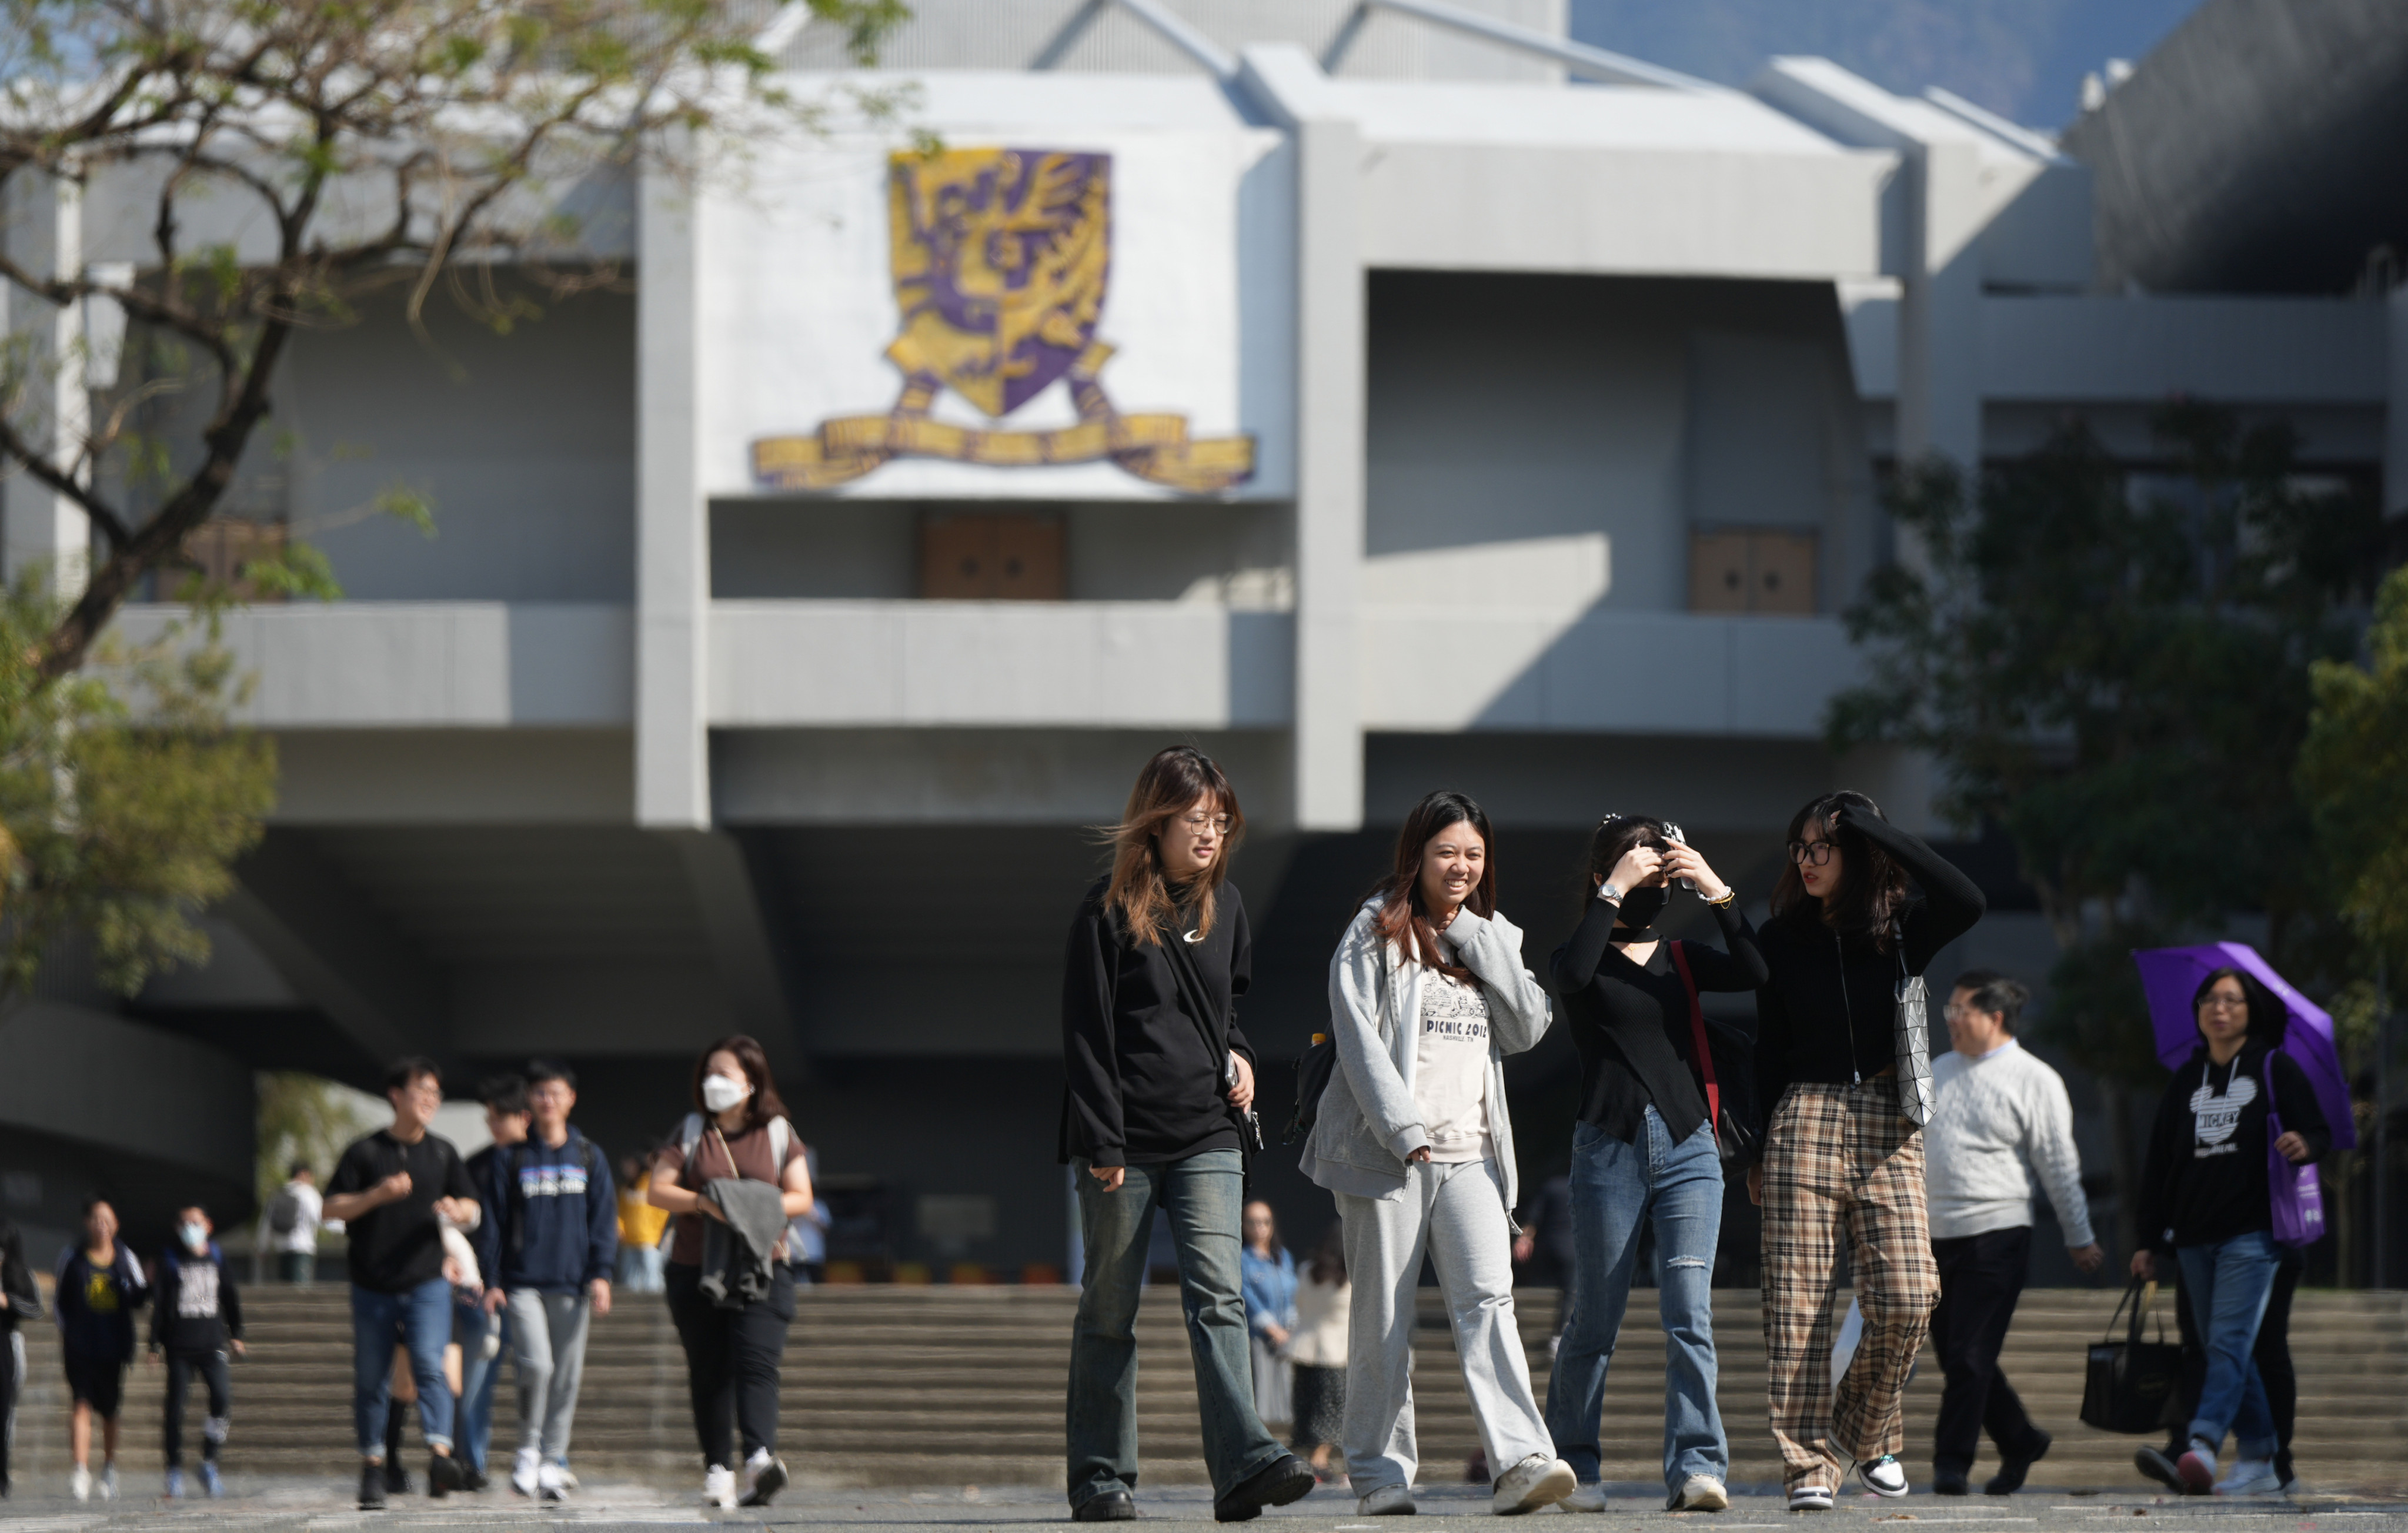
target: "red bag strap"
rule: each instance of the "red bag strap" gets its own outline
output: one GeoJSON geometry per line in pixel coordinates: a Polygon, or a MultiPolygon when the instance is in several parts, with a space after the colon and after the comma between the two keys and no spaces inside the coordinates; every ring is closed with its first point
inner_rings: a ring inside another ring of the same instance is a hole
{"type": "Polygon", "coordinates": [[[1669,944],[1672,960],[1688,996],[1694,1058],[1701,1076],[1708,1106],[1708,1124],[1718,1139],[1720,1132],[1719,1089],[1698,988],[1680,940],[1674,938],[1669,944]]]}

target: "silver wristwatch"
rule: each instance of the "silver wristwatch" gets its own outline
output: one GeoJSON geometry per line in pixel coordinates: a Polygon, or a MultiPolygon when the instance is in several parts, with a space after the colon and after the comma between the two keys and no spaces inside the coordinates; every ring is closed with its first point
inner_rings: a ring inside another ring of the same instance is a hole
{"type": "Polygon", "coordinates": [[[1625,891],[1609,881],[1600,885],[1597,897],[1609,903],[1618,906],[1625,898],[1625,891]]]}

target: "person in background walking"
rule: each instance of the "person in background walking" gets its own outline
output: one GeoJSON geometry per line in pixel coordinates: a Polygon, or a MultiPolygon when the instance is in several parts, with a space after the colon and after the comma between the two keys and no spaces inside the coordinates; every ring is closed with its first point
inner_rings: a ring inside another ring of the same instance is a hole
{"type": "Polygon", "coordinates": [[[1581,1479],[1568,1510],[1602,1512],[1600,1416],[1607,1380],[1644,1237],[1652,1231],[1661,1321],[1667,1339],[1663,1467],[1669,1510],[1717,1512],[1727,1509],[1728,1445],[1717,1404],[1712,1288],[1725,1195],[1718,1129],[1722,1086],[1706,1083],[1713,1067],[1698,992],[1744,993],[1761,986],[1769,972],[1732,889],[1662,819],[1610,816],[1594,832],[1586,871],[1592,895],[1579,928],[1551,959],[1551,986],[1562,999],[1583,1063],[1580,1109],[1571,1144],[1572,1297],[1550,1383],[1546,1420],[1555,1447],[1581,1479]],[[1713,912],[1727,950],[1662,938],[1655,928],[1676,879],[1688,881],[1713,912]]]}
{"type": "Polygon", "coordinates": [[[1888,823],[1864,795],[1844,791],[1812,801],[1791,822],[1785,868],[1757,941],[1771,976],[1758,995],[1756,1101],[1769,1118],[1748,1189],[1763,1209],[1762,1313],[1768,1356],[1768,1405],[1792,1511],[1829,1510],[1850,1458],[1864,1487],[1884,1497],[1905,1497],[1909,1488],[1902,1464],[1901,1397],[1940,1289],[1927,1225],[1924,1125],[1930,1114],[1928,1040],[1898,1018],[1899,987],[1979,921],[1986,903],[1977,885],[1918,838],[1888,823]],[[1843,1239],[1866,1330],[1836,1391],[1829,1383],[1832,1291],[1843,1239]]]}
{"type": "Polygon", "coordinates": [[[2203,1334],[2206,1369],[2176,1473],[2192,1494],[2255,1495],[2281,1489],[2272,1458],[2282,1445],[2265,1383],[2253,1354],[2284,1252],[2273,1240],[2269,1171],[2267,1114],[2278,1110],[2286,1129],[2272,1148],[2293,1165],[2309,1164],[2330,1149],[2330,1131],[2304,1071],[2279,1049],[2287,1017],[2280,1003],[2246,972],[2227,967],[2210,972],[2194,996],[2194,1016],[2203,1045],[2169,1082],[2153,1127],[2140,1200],[2140,1226],[2150,1244],[2133,1254],[2131,1274],[2144,1281],[2157,1277],[2158,1249],[2171,1248],[2179,1264],[2182,1287],[2203,1334]],[[2223,1482],[2214,1480],[2216,1459],[2228,1430],[2237,1436],[2238,1458],[2223,1482]]]}
{"type": "MultiPolygon", "coordinates": [[[[463,1460],[464,1488],[480,1492],[489,1485],[488,1467],[494,1406],[500,1372],[500,1360],[511,1332],[503,1292],[480,1264],[485,1285],[474,1295],[454,1288],[453,1340],[462,1357],[462,1385],[455,1426],[455,1450],[463,1460]]],[[[480,1231],[498,1225],[506,1204],[498,1170],[504,1153],[526,1140],[530,1122],[524,1077],[511,1072],[488,1078],[478,1088],[491,1143],[469,1156],[465,1166],[480,1205],[480,1231]]]]}
{"type": "Polygon", "coordinates": [[[133,1251],[118,1239],[117,1213],[108,1199],[95,1197],[86,1202],[82,1244],[62,1250],[55,1276],[53,1312],[61,1336],[64,1363],[71,1397],[70,1447],[73,1464],[69,1486],[76,1500],[89,1500],[95,1483],[88,1467],[93,1418],[102,1422],[105,1465],[96,1485],[103,1499],[115,1500],[119,1487],[116,1464],[123,1376],[135,1351],[135,1311],[150,1298],[147,1277],[133,1251]]]}
{"type": "Polygon", "coordinates": [[[2098,1271],[2105,1258],[2090,1226],[2069,1097],[2059,1074],[2018,1044],[2013,1030],[2029,992],[2021,983],[1991,970],[1975,968],[1956,979],[1944,1013],[1953,1050],[1933,1061],[1934,1115],[1926,1129],[1928,1225],[1942,1288],[1929,1333],[1946,1379],[1933,1441],[1934,1492],[1965,1496],[1980,1436],[1985,1431],[2002,1457],[2000,1471],[1983,1487],[1988,1496],[2014,1493],[2052,1444],[2051,1435],[2033,1425],[1997,1362],[2030,1265],[2032,1174],[2047,1192],[2074,1265],[2086,1273],[2098,1271]]]}
{"type": "Polygon", "coordinates": [[[158,1262],[149,1344],[149,1362],[156,1368],[164,1354],[166,1371],[163,1426],[166,1497],[173,1499],[183,1496],[182,1433],[190,1384],[197,1375],[208,1396],[200,1474],[207,1495],[214,1499],[224,1494],[218,1459],[230,1429],[231,1395],[227,1354],[239,1357],[246,1352],[238,1291],[205,1209],[195,1204],[178,1212],[177,1238],[158,1262]]]}
{"type": "Polygon", "coordinates": [[[1334,1195],[1344,1227],[1347,1268],[1353,1279],[1344,1443],[1360,1515],[1412,1514],[1418,1457],[1410,1375],[1419,1279],[1426,1255],[1436,1271],[1487,1463],[1497,1470],[1491,1506],[1499,1515],[1527,1512],[1561,1500],[1577,1487],[1574,1470],[1555,1455],[1531,1388],[1512,1295],[1510,1211],[1515,1201],[1515,1155],[1501,1061],[1536,1045],[1551,1022],[1547,996],[1521,961],[1522,933],[1496,910],[1492,826],[1478,804],[1457,793],[1427,795],[1405,819],[1391,874],[1357,912],[1330,962],[1330,1018],[1337,1058],[1299,1168],[1334,1195]]]}
{"type": "Polygon", "coordinates": [[[518,1494],[548,1501],[563,1501],[575,1484],[566,1460],[591,1321],[609,1314],[613,1265],[618,1240],[616,1206],[608,1157],[568,1122],[576,1101],[574,1072],[563,1063],[537,1060],[526,1070],[529,1131],[522,1143],[496,1151],[494,1182],[501,1217],[483,1225],[480,1257],[493,1288],[505,1292],[520,1403],[520,1443],[511,1483],[518,1494]]]}
{"type": "Polygon", "coordinates": [[[1512,1260],[1517,1269],[1515,1287],[1546,1286],[1556,1289],[1556,1311],[1548,1344],[1551,1359],[1559,1352],[1563,1329],[1570,1317],[1575,1271],[1570,1175],[1559,1172],[1542,1179],[1535,1196],[1518,1216],[1520,1227],[1512,1247],[1512,1260]]]}
{"type": "Polygon", "coordinates": [[[1066,1085],[1056,1153],[1073,1169],[1084,1243],[1084,1280],[1073,1332],[1066,1426],[1067,1488],[1075,1521],[1133,1520],[1139,1465],[1135,1322],[1157,1210],[1165,1216],[1178,1266],[1216,1520],[1243,1521],[1310,1493],[1314,1476],[1268,1432],[1254,1406],[1241,1279],[1242,1122],[1254,1098],[1253,1051],[1231,1011],[1251,982],[1252,941],[1243,903],[1226,873],[1245,820],[1222,768],[1192,746],[1162,750],[1142,767],[1112,838],[1112,871],[1086,892],[1068,933],[1062,1007],[1066,1085]]]}
{"type": "Polygon", "coordinates": [[[667,1302],[687,1358],[693,1414],[706,1467],[705,1503],[715,1507],[767,1506],[787,1482],[787,1469],[776,1454],[781,1363],[796,1299],[784,1224],[814,1206],[808,1164],[758,1041],[738,1034],[716,1042],[697,1059],[692,1085],[695,1108],[657,1160],[649,1191],[654,1205],[676,1216],[665,1279],[667,1302]],[[731,1429],[740,1435],[743,1453],[740,1487],[729,1445],[731,1429]]]}
{"type": "Polygon", "coordinates": [[[1341,1446],[1351,1289],[1345,1268],[1342,1224],[1333,1221],[1303,1269],[1296,1292],[1296,1325],[1289,1349],[1293,1373],[1291,1448],[1308,1454],[1315,1477],[1326,1483],[1342,1471],[1342,1464],[1333,1470],[1331,1454],[1341,1446]]]}
{"type": "Polygon", "coordinates": [[[648,1186],[654,1153],[642,1156],[624,1156],[616,1196],[618,1238],[617,1272],[620,1290],[635,1294],[658,1293],[662,1290],[664,1255],[660,1246],[669,1216],[650,1202],[648,1186]]]}
{"type": "Polygon", "coordinates": [[[314,1282],[318,1239],[322,1221],[322,1201],[315,1183],[315,1172],[308,1163],[296,1161],[291,1166],[288,1180],[270,1201],[264,1218],[265,1243],[274,1251],[277,1282],[306,1287],[314,1282]]]}
{"type": "MultiPolygon", "coordinates": [[[[2295,1249],[2283,1252],[2251,1356],[2264,1383],[2277,1443],[2272,1465],[2283,1495],[2295,1496],[2300,1491],[2292,1453],[2298,1401],[2298,1376],[2286,1336],[2294,1297],[2304,1271],[2303,1253],[2295,1249]]],[[[2145,1476],[2182,1495],[2188,1492],[2176,1465],[2187,1446],[2188,1424],[2197,1411],[2206,1370],[2206,1355],[2200,1330],[2183,1287],[2173,1289],[2183,1355],[2183,1393],[2166,1447],[2143,1446],[2134,1453],[2135,1467],[2145,1476]]]]}
{"type": "Polygon", "coordinates": [[[1256,1198],[1243,1206],[1240,1289],[1248,1317],[1256,1414],[1267,1424],[1290,1422],[1293,1404],[1293,1379],[1286,1353],[1296,1323],[1297,1273],[1292,1254],[1279,1243],[1274,1213],[1268,1203],[1256,1198]]]}
{"type": "Polygon", "coordinates": [[[25,1379],[25,1347],[21,1326],[42,1317],[42,1301],[24,1254],[22,1233],[12,1221],[0,1214],[0,1336],[6,1339],[5,1350],[0,1350],[0,1499],[10,1492],[10,1451],[13,1446],[16,1411],[25,1379]]]}
{"type": "Polygon", "coordinates": [[[393,1407],[392,1381],[394,1346],[406,1348],[423,1437],[430,1447],[429,1495],[439,1497],[466,1485],[464,1465],[452,1454],[454,1397],[445,1375],[444,1352],[452,1331],[452,1286],[463,1275],[443,1252],[438,1211],[465,1229],[481,1222],[481,1206],[456,1148],[427,1127],[442,1101],[440,1071],[431,1060],[414,1057],[397,1062],[385,1076],[386,1096],[394,1110],[393,1125],[347,1147],[330,1181],[324,1211],[349,1226],[354,1353],[354,1426],[363,1463],[358,1504],[366,1511],[386,1506],[386,1427],[393,1407]]]}

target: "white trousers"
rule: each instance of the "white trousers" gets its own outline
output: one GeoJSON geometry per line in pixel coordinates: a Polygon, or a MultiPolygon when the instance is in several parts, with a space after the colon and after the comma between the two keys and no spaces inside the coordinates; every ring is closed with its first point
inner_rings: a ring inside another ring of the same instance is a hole
{"type": "Polygon", "coordinates": [[[1498,1168],[1486,1161],[1410,1165],[1403,1197],[1390,1201],[1336,1193],[1352,1289],[1349,1363],[1342,1436],[1353,1489],[1359,1497],[1387,1485],[1412,1485],[1418,1467],[1411,1377],[1415,1300],[1425,1254],[1435,1268],[1453,1329],[1464,1381],[1493,1477],[1536,1454],[1553,1456],[1552,1443],[1534,1398],[1512,1297],[1511,1237],[1498,1168]]]}

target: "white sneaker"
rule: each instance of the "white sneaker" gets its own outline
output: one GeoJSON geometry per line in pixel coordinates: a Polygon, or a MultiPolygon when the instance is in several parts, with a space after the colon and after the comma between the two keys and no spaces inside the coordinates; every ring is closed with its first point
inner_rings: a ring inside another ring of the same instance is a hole
{"type": "Polygon", "coordinates": [[[1834,1494],[1830,1487],[1810,1483],[1796,1486],[1789,1491],[1787,1500],[1788,1510],[1792,1512],[1827,1512],[1833,1509],[1834,1494]]]}
{"type": "Polygon", "coordinates": [[[1358,1499],[1358,1515],[1415,1515],[1417,1511],[1410,1485],[1392,1484],[1379,1487],[1358,1499]]]}
{"type": "Polygon", "coordinates": [[[112,1463],[106,1463],[99,1480],[99,1493],[102,1499],[112,1501],[119,1497],[119,1484],[116,1466],[112,1463]]]}
{"type": "Polygon", "coordinates": [[[580,1482],[570,1467],[565,1462],[552,1466],[562,1488],[574,1493],[581,1489],[580,1482]]]}
{"type": "Polygon", "coordinates": [[[705,1506],[733,1511],[737,1505],[736,1479],[732,1470],[723,1466],[710,1466],[707,1472],[703,1498],[705,1506]]]}
{"type": "Polygon", "coordinates": [[[2229,1497],[2258,1496],[2279,1492],[2284,1489],[2271,1459],[2243,1459],[2236,1461],[2225,1478],[2215,1483],[2213,1488],[2215,1495],[2229,1497]]]}
{"type": "Polygon", "coordinates": [[[538,1446],[521,1447],[517,1454],[511,1477],[511,1486],[519,1495],[534,1499],[540,1494],[542,1463],[538,1446]]]}
{"type": "Polygon", "coordinates": [[[1885,1454],[1873,1460],[1859,1462],[1856,1467],[1857,1477],[1862,1484],[1875,1495],[1889,1498],[1902,1497],[1908,1495],[1910,1486],[1903,1468],[1893,1454],[1885,1454]]]}
{"type": "Polygon", "coordinates": [[[562,1502],[567,1498],[568,1487],[566,1476],[561,1466],[546,1463],[538,1468],[537,1482],[541,1499],[547,1502],[562,1502]]]}
{"type": "Polygon", "coordinates": [[[786,1467],[766,1449],[756,1449],[744,1465],[742,1476],[743,1491],[738,1502],[740,1507],[760,1507],[768,1505],[788,1482],[786,1467]]]}
{"type": "Polygon", "coordinates": [[[1562,1500],[1579,1486],[1576,1476],[1568,1463],[1545,1454],[1533,1454],[1496,1479],[1491,1510],[1496,1515],[1516,1515],[1530,1512],[1562,1500]]]}
{"type": "Polygon", "coordinates": [[[1580,1485],[1559,1504],[1569,1512],[1602,1512],[1607,1510],[1605,1491],[1601,1482],[1580,1485]]]}
{"type": "Polygon", "coordinates": [[[90,1499],[93,1488],[93,1477],[85,1465],[76,1465],[70,1474],[70,1488],[73,1498],[79,1502],[90,1499]]]}
{"type": "Polygon", "coordinates": [[[1719,1512],[1727,1510],[1729,1504],[1727,1494],[1723,1483],[1710,1476],[1700,1474],[1689,1476],[1678,1490],[1669,1497],[1667,1511],[1719,1512]]]}

